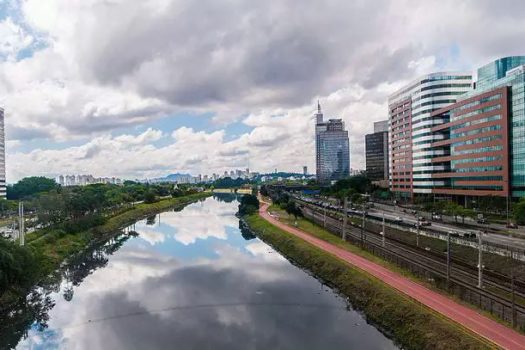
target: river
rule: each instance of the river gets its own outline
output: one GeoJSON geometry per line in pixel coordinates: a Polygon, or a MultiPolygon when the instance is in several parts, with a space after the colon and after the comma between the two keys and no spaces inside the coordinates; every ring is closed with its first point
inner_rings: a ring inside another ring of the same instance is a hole
{"type": "Polygon", "coordinates": [[[0,348],[14,346],[19,349],[308,349],[397,349],[396,345],[352,308],[345,299],[287,260],[259,239],[239,229],[239,220],[235,216],[238,203],[233,195],[216,195],[176,211],[168,211],[138,222],[108,241],[94,247],[85,254],[69,262],[57,274],[55,282],[37,289],[30,297],[30,302],[20,307],[15,316],[11,315],[12,325],[9,336],[0,342],[0,348]]]}

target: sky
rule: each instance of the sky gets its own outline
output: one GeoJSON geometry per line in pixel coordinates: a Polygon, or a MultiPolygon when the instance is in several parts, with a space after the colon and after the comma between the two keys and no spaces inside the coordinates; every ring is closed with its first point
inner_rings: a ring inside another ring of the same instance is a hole
{"type": "Polygon", "coordinates": [[[95,176],[116,176],[129,179],[158,177],[173,173],[209,174],[239,168],[263,172],[275,170],[301,172],[303,164],[314,172],[314,112],[319,99],[326,118],[343,118],[350,135],[351,168],[364,169],[364,135],[373,131],[373,122],[387,119],[387,96],[419,75],[437,71],[470,71],[499,57],[523,54],[525,1],[519,0],[395,0],[331,0],[321,1],[299,0],[261,1],[221,0],[0,0],[0,104],[5,110],[7,182],[14,182],[26,176],[40,175],[53,177],[59,174],[91,174],[95,176]]]}

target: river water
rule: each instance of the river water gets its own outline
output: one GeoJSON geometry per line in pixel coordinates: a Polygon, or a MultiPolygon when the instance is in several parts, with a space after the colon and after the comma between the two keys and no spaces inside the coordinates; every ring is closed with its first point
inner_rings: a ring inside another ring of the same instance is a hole
{"type": "Polygon", "coordinates": [[[12,325],[9,336],[0,341],[0,348],[16,345],[19,349],[388,349],[396,349],[393,342],[371,325],[340,296],[301,269],[295,266],[262,241],[239,229],[239,220],[234,216],[238,203],[233,195],[219,195],[190,205],[179,211],[168,211],[138,222],[123,233],[98,246],[64,266],[54,282],[35,291],[28,305],[21,306],[16,316],[11,315],[12,325]]]}

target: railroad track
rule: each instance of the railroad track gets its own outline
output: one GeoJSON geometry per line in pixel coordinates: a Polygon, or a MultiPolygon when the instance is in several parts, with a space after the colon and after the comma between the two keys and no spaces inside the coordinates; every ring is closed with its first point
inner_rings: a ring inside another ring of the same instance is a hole
{"type": "MultiPolygon", "coordinates": [[[[386,238],[386,248],[382,247],[382,236],[376,233],[368,231],[364,231],[364,237],[368,244],[372,244],[379,249],[385,249],[397,255],[416,264],[425,270],[446,278],[446,257],[436,252],[430,251],[414,246],[408,244],[395,238],[386,238]]],[[[450,277],[455,283],[466,284],[473,288],[477,288],[478,277],[477,272],[477,268],[459,259],[451,259],[450,277]]],[[[484,288],[496,291],[493,296],[509,301],[505,298],[501,298],[498,294],[502,293],[507,294],[511,293],[511,282],[509,277],[490,270],[484,270],[484,288]]],[[[340,236],[342,229],[342,223],[338,220],[327,215],[326,220],[327,229],[340,236]]],[[[525,283],[520,280],[514,280],[514,293],[519,296],[525,299],[525,283]]],[[[361,229],[351,225],[347,225],[347,234],[357,241],[361,241],[361,229]]],[[[324,215],[318,211],[308,208],[310,213],[316,223],[324,225],[324,215]]]]}

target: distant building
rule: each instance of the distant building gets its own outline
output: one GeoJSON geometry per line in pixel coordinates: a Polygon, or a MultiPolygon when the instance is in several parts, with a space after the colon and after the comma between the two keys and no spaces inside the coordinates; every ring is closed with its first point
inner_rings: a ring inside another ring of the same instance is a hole
{"type": "Polygon", "coordinates": [[[316,137],[315,141],[316,145],[316,175],[319,182],[325,183],[345,178],[349,176],[350,166],[350,157],[348,131],[345,130],[344,122],[340,119],[331,119],[326,122],[323,121],[323,114],[322,114],[320,105],[318,102],[318,109],[315,115],[316,121],[316,125],[315,129],[316,137]]]}
{"type": "Polygon", "coordinates": [[[389,162],[388,155],[388,120],[387,120],[374,123],[374,133],[365,135],[366,175],[372,181],[388,180],[388,166],[389,162]]]}
{"type": "Polygon", "coordinates": [[[305,175],[305,177],[308,173],[308,171],[307,166],[303,166],[303,175],[305,175]]]}

